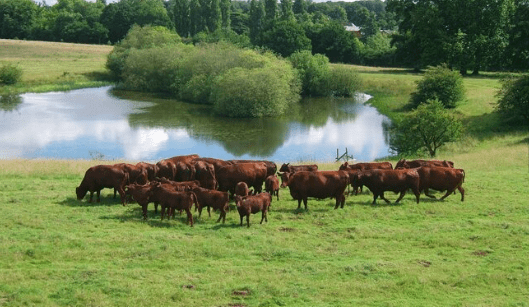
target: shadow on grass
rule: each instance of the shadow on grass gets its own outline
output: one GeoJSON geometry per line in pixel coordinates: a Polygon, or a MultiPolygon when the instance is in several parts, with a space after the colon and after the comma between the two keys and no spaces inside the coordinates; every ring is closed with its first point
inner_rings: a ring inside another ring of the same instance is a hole
{"type": "Polygon", "coordinates": [[[62,205],[73,207],[102,206],[110,206],[121,205],[119,198],[114,199],[113,197],[101,197],[101,201],[97,202],[94,195],[94,200],[90,203],[88,202],[88,198],[86,197],[81,200],[76,199],[78,198],[69,197],[64,200],[57,203],[57,204],[62,205]]]}

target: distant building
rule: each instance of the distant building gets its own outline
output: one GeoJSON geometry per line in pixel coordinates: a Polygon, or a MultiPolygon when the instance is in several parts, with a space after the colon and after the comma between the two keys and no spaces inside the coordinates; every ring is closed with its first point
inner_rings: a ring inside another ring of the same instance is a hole
{"type": "Polygon", "coordinates": [[[361,38],[362,36],[361,29],[357,26],[352,23],[348,23],[350,24],[346,24],[344,27],[346,31],[351,33],[357,37],[357,38],[361,38]]]}

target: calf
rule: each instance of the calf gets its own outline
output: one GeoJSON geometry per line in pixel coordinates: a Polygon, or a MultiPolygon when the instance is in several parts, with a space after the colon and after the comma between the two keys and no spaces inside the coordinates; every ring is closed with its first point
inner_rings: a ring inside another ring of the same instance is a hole
{"type": "Polygon", "coordinates": [[[156,165],[157,170],[156,177],[161,178],[165,178],[169,180],[174,180],[176,175],[176,164],[171,161],[163,160],[159,161],[156,165]]]}
{"type": "Polygon", "coordinates": [[[91,204],[93,197],[93,193],[97,192],[97,202],[100,202],[100,191],[104,188],[114,188],[120,195],[122,204],[126,206],[126,201],[124,188],[129,180],[129,174],[122,169],[122,168],[111,165],[98,165],[89,168],[85,173],[84,177],[80,185],[76,189],[77,200],[83,199],[87,192],[90,191],[90,197],[89,201],[91,204]]]}
{"type": "Polygon", "coordinates": [[[222,219],[224,224],[226,216],[226,210],[228,209],[229,201],[229,193],[225,192],[211,190],[199,187],[197,187],[192,190],[197,197],[197,203],[198,207],[194,210],[199,210],[199,217],[200,219],[203,207],[207,207],[207,211],[210,218],[211,217],[210,208],[220,211],[220,215],[217,221],[217,223],[222,219]]]}
{"type": "MultiPolygon", "coordinates": [[[[153,186],[158,185],[158,182],[159,183],[167,189],[181,192],[188,191],[192,190],[192,189],[200,186],[199,182],[195,180],[193,181],[177,182],[163,178],[159,178],[158,180],[155,180],[151,182],[152,187],[153,186]]],[[[155,213],[157,213],[158,204],[160,203],[159,201],[155,199],[154,202],[155,209],[155,213]]]]}
{"type": "Polygon", "coordinates": [[[269,193],[273,196],[275,195],[277,196],[277,200],[279,200],[279,181],[277,175],[271,175],[267,177],[265,181],[265,191],[269,193]]]}
{"type": "Polygon", "coordinates": [[[247,219],[247,227],[250,227],[249,219],[251,214],[262,212],[262,218],[260,223],[261,225],[264,219],[267,223],[267,213],[269,209],[272,200],[272,196],[268,193],[264,192],[256,195],[244,197],[239,196],[235,196],[235,200],[238,212],[240,216],[240,226],[244,225],[243,224],[243,219],[245,215],[247,219]]]}
{"type": "Polygon", "coordinates": [[[191,227],[193,226],[193,217],[191,213],[191,209],[194,203],[198,207],[196,195],[191,191],[187,192],[180,192],[168,189],[162,186],[161,183],[157,183],[153,188],[152,192],[154,197],[160,202],[161,206],[161,220],[163,220],[165,213],[166,207],[168,210],[168,218],[174,215],[174,210],[184,210],[187,215],[187,222],[189,222],[191,227]]]}
{"type": "Polygon", "coordinates": [[[135,184],[130,184],[125,187],[125,192],[130,195],[131,195],[134,200],[142,207],[142,211],[144,220],[148,219],[147,218],[147,209],[148,205],[152,200],[152,185],[149,184],[141,185],[134,183],[135,184]]]}
{"type": "Polygon", "coordinates": [[[429,197],[434,198],[436,197],[429,193],[429,188],[438,191],[447,191],[445,195],[440,199],[443,200],[457,188],[461,194],[461,201],[464,201],[464,189],[461,187],[465,177],[465,173],[463,169],[456,169],[449,167],[422,167],[416,168],[420,178],[419,190],[429,197]]]}
{"type": "Polygon", "coordinates": [[[308,197],[312,197],[320,199],[328,198],[332,197],[336,198],[335,210],[339,207],[344,208],[345,200],[344,192],[349,182],[349,177],[346,171],[321,171],[316,172],[303,171],[292,174],[290,177],[287,184],[290,189],[290,193],[294,200],[298,200],[298,210],[301,205],[302,200],[307,211],[307,201],[308,197]]]}
{"type": "Polygon", "coordinates": [[[419,203],[420,192],[419,188],[420,178],[416,169],[408,169],[382,170],[376,169],[374,170],[368,170],[357,173],[351,181],[354,189],[356,189],[365,185],[374,195],[373,205],[376,204],[376,199],[379,197],[389,203],[391,202],[384,197],[384,191],[392,191],[397,193],[401,193],[396,202],[397,204],[403,197],[408,189],[412,190],[416,197],[417,203],[419,203]]]}
{"type": "Polygon", "coordinates": [[[261,192],[263,184],[267,176],[267,169],[265,163],[235,163],[237,164],[228,165],[221,168],[216,174],[216,179],[217,179],[220,191],[229,191],[234,195],[235,186],[240,182],[245,182],[249,187],[253,187],[256,192],[261,192]]]}
{"type": "Polygon", "coordinates": [[[250,193],[248,186],[245,182],[238,182],[236,186],[234,191],[234,195],[243,196],[248,196],[250,193]]]}

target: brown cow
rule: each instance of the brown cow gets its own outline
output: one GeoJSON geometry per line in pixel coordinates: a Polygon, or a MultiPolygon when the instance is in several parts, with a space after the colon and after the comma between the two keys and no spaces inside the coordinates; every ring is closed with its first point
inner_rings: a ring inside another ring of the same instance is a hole
{"type": "Polygon", "coordinates": [[[360,163],[350,164],[346,162],[340,166],[338,170],[360,170],[381,169],[393,169],[392,163],[388,162],[372,162],[360,163]]]}
{"type": "Polygon", "coordinates": [[[267,173],[267,169],[264,163],[236,163],[238,164],[228,165],[221,168],[216,175],[220,191],[229,191],[234,195],[235,186],[240,182],[245,182],[249,187],[253,187],[256,192],[261,192],[263,184],[266,178],[267,173]]]}
{"type": "Polygon", "coordinates": [[[176,167],[176,170],[175,181],[190,181],[195,180],[195,176],[196,172],[195,170],[194,163],[189,163],[181,162],[182,161],[175,163],[176,167]]]}
{"type": "Polygon", "coordinates": [[[194,162],[201,161],[214,165],[216,175],[219,170],[219,169],[223,167],[228,165],[232,165],[234,163],[223,160],[214,158],[197,158],[193,160],[196,161],[194,162]]]}
{"type": "Polygon", "coordinates": [[[265,191],[269,193],[273,196],[275,195],[277,196],[277,200],[279,200],[279,181],[277,175],[273,174],[275,175],[269,175],[265,180],[265,191]]]}
{"type": "Polygon", "coordinates": [[[198,187],[192,190],[197,197],[197,202],[199,214],[200,219],[203,207],[207,207],[207,211],[210,218],[211,217],[210,208],[213,208],[213,210],[220,210],[220,216],[216,222],[218,223],[221,219],[225,222],[226,215],[226,211],[229,205],[229,196],[227,192],[216,191],[198,187]]]}
{"type": "Polygon", "coordinates": [[[131,195],[134,200],[142,207],[142,211],[144,220],[148,219],[147,218],[147,209],[148,205],[152,200],[152,190],[153,186],[150,184],[141,185],[135,183],[125,186],[125,192],[129,195],[131,195]]]}
{"type": "Polygon", "coordinates": [[[250,195],[250,192],[248,186],[245,182],[238,182],[236,186],[234,191],[234,195],[242,196],[242,197],[250,195]]]}
{"type": "MultiPolygon", "coordinates": [[[[200,186],[199,182],[195,180],[193,181],[177,182],[163,178],[159,178],[158,180],[155,180],[150,183],[153,187],[159,183],[161,183],[163,187],[167,188],[166,189],[183,192],[192,190],[192,189],[200,186]]],[[[155,213],[157,213],[158,203],[159,205],[160,201],[156,199],[154,199],[155,213]]]]}
{"type": "Polygon", "coordinates": [[[284,173],[279,173],[279,174],[281,178],[281,182],[282,182],[280,186],[281,188],[285,188],[288,184],[288,181],[292,173],[286,172],[282,172],[284,173]]]}
{"type": "Polygon", "coordinates": [[[114,188],[120,195],[122,204],[126,206],[126,201],[124,188],[129,180],[129,174],[122,169],[122,168],[111,165],[98,165],[91,167],[87,170],[81,183],[76,189],[77,200],[83,199],[87,192],[90,191],[90,197],[89,202],[91,203],[93,199],[93,193],[97,192],[97,202],[100,202],[100,191],[104,188],[114,188]]]}
{"type": "Polygon", "coordinates": [[[414,160],[408,161],[404,159],[400,159],[402,160],[399,160],[395,167],[396,168],[417,168],[422,166],[433,167],[449,167],[453,168],[455,164],[451,161],[443,160],[444,161],[438,160],[414,160]]]}
{"type": "Polygon", "coordinates": [[[267,168],[267,176],[270,176],[275,174],[277,170],[277,166],[274,162],[263,160],[228,160],[228,162],[230,162],[234,164],[239,163],[264,163],[267,168]]]}
{"type": "Polygon", "coordinates": [[[391,202],[384,197],[384,191],[392,191],[397,193],[401,193],[396,202],[397,204],[404,196],[409,188],[412,190],[416,197],[417,203],[419,203],[420,192],[419,188],[420,178],[416,169],[405,169],[385,170],[375,169],[373,170],[368,170],[362,171],[353,176],[351,182],[354,189],[356,189],[364,185],[372,192],[374,196],[373,205],[376,204],[376,200],[379,196],[388,203],[391,202]]]}
{"type": "Polygon", "coordinates": [[[349,177],[346,171],[319,171],[317,172],[301,171],[293,174],[290,177],[287,184],[290,189],[290,193],[294,200],[298,200],[298,209],[300,208],[302,199],[306,210],[307,210],[307,201],[308,197],[312,197],[322,199],[332,197],[336,198],[336,203],[335,210],[339,207],[344,208],[345,200],[344,192],[349,182],[349,177]]]}
{"type": "Polygon", "coordinates": [[[161,178],[165,178],[169,180],[174,180],[176,175],[176,164],[170,161],[164,160],[157,162],[156,166],[158,170],[156,177],[161,178]]]}
{"type": "Polygon", "coordinates": [[[193,161],[199,158],[199,155],[197,154],[192,154],[188,155],[176,156],[169,158],[165,159],[165,161],[169,161],[175,164],[175,165],[179,162],[181,162],[189,164],[193,163],[193,161]]]}
{"type": "Polygon", "coordinates": [[[147,177],[148,181],[150,181],[154,180],[157,175],[158,171],[158,167],[154,164],[143,162],[139,162],[135,165],[138,167],[140,167],[146,170],[147,172],[147,177]]]}
{"type": "Polygon", "coordinates": [[[191,209],[194,203],[198,207],[196,195],[192,191],[184,192],[180,192],[172,190],[166,188],[160,183],[156,183],[153,187],[152,191],[153,197],[159,201],[161,205],[161,220],[163,220],[165,213],[165,209],[168,208],[168,217],[173,216],[174,218],[174,210],[182,210],[186,211],[187,217],[187,222],[190,222],[190,226],[193,227],[193,217],[191,213],[191,209]]]}
{"type": "Polygon", "coordinates": [[[214,165],[203,161],[196,161],[194,165],[195,171],[195,179],[199,181],[201,187],[206,188],[214,191],[217,187],[217,183],[215,175],[215,170],[214,165]]]}
{"type": "Polygon", "coordinates": [[[461,187],[465,177],[465,173],[463,169],[456,169],[449,167],[424,167],[424,166],[416,169],[420,177],[420,181],[419,190],[424,192],[427,197],[436,198],[429,193],[429,188],[438,191],[447,191],[445,195],[440,199],[443,200],[457,188],[461,194],[461,201],[464,201],[464,189],[461,187]]]}
{"type": "Polygon", "coordinates": [[[255,213],[262,212],[262,218],[260,223],[261,225],[264,219],[267,222],[267,213],[269,209],[272,200],[272,196],[268,193],[264,192],[256,195],[244,197],[239,196],[235,196],[235,200],[236,204],[240,217],[240,226],[244,225],[243,224],[243,219],[246,215],[247,223],[247,227],[250,227],[249,219],[250,215],[255,213]]]}
{"type": "MultiPolygon", "coordinates": [[[[142,184],[146,184],[148,181],[148,174],[147,170],[140,166],[135,165],[126,163],[118,163],[113,165],[115,166],[113,167],[117,167],[128,173],[129,177],[127,184],[135,183],[142,184]]],[[[115,199],[116,195],[117,190],[115,188],[114,190],[114,197],[115,199]]]]}
{"type": "Polygon", "coordinates": [[[290,165],[290,163],[285,163],[287,164],[283,164],[280,169],[279,172],[283,172],[294,173],[300,171],[318,171],[318,166],[314,164],[315,165],[301,165],[293,166],[295,165],[290,165]]]}

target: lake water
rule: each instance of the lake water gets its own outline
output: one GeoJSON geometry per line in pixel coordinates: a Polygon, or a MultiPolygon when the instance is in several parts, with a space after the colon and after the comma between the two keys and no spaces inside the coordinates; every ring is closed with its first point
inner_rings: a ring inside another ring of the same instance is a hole
{"type": "Polygon", "coordinates": [[[213,157],[223,159],[264,159],[280,162],[293,162],[308,161],[333,162],[338,148],[341,154],[347,149],[358,161],[368,161],[388,155],[387,134],[384,128],[390,121],[365,102],[371,97],[367,95],[359,95],[353,99],[330,98],[318,99],[305,99],[281,118],[237,119],[217,117],[211,114],[207,106],[190,104],[139,93],[115,91],[110,86],[62,92],[55,92],[39,94],[31,93],[18,96],[5,96],[0,99],[0,159],[21,158],[89,159],[97,158],[154,162],[171,156],[195,153],[205,157],[213,157]]]}

